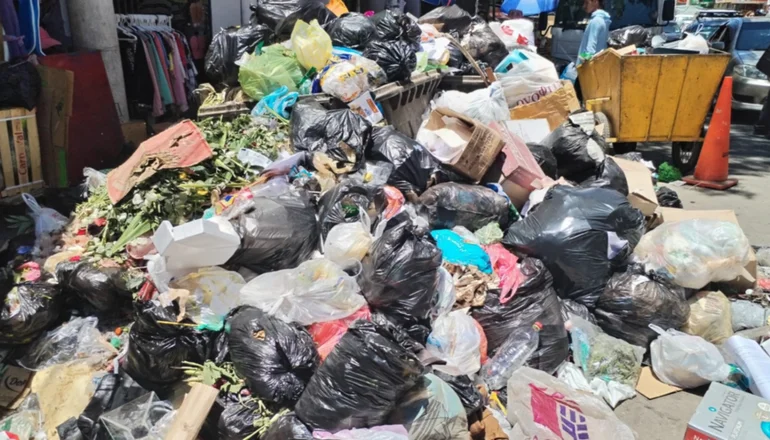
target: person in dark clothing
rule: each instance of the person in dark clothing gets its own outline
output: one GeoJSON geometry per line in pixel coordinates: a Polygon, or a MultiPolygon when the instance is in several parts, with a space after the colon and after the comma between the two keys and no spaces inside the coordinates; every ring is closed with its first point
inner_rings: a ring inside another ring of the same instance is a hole
{"type": "MultiPolygon", "coordinates": [[[[770,137],[770,89],[761,110],[758,122],[754,125],[754,133],[758,135],[762,135],[770,137]]],[[[758,62],[756,67],[761,72],[770,77],[770,48],[767,48],[758,62]]]]}

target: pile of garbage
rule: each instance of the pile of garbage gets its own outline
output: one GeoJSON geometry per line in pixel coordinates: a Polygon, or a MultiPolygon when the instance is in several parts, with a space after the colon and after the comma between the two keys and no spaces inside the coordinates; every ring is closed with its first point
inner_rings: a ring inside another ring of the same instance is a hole
{"type": "Polygon", "coordinates": [[[611,408],[643,391],[644,376],[683,389],[720,381],[770,399],[762,378],[767,372],[746,354],[760,345],[733,333],[769,324],[755,253],[736,221],[723,213],[659,207],[652,175],[639,155],[615,156],[592,113],[578,108],[543,118],[516,118],[517,111],[551,95],[575,91],[557,79],[553,64],[533,52],[496,43],[491,27],[454,6],[436,9],[416,22],[390,10],[368,17],[350,12],[337,17],[321,2],[298,2],[260,1],[253,24],[215,40],[207,65],[221,68],[222,78],[237,76],[245,93],[267,106],[246,116],[181,122],[141,144],[129,160],[107,173],[85,170],[84,201],[67,217],[26,197],[35,225],[33,242],[14,248],[0,275],[4,304],[0,319],[0,343],[9,349],[4,361],[18,371],[37,371],[30,394],[0,425],[22,440],[55,434],[64,439],[160,439],[170,432],[208,439],[460,439],[553,438],[634,439],[635,433],[615,416],[611,408]],[[309,81],[341,100],[354,99],[378,80],[407,80],[428,44],[441,47],[439,27],[475,58],[503,68],[498,81],[473,93],[450,91],[437,94],[414,138],[349,108],[330,108],[302,99],[273,99],[277,90],[296,94],[309,81]],[[69,404],[51,400],[50,376],[71,396],[87,396],[69,404]],[[523,131],[538,140],[528,143],[514,129],[518,120],[537,120],[540,127],[523,131]],[[555,88],[540,96],[529,95],[533,83],[555,88]],[[63,384],[69,376],[86,379],[79,384],[63,384]],[[270,42],[291,39],[292,49],[270,42]],[[652,366],[652,375],[643,375],[643,364],[652,366]],[[732,302],[723,292],[742,295],[732,302]]]}

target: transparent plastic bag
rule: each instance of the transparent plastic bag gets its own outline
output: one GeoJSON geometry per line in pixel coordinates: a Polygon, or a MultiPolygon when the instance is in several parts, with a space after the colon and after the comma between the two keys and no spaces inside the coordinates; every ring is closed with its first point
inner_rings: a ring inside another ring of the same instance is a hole
{"type": "Polygon", "coordinates": [[[352,314],[366,304],[365,300],[355,279],[344,272],[340,266],[325,258],[321,258],[304,262],[296,268],[266,273],[250,281],[241,290],[242,304],[255,306],[270,314],[279,318],[286,322],[294,322],[304,325],[344,318],[352,314]]]}
{"type": "Polygon", "coordinates": [[[695,219],[673,222],[666,222],[642,237],[634,252],[635,257],[644,264],[647,270],[660,272],[672,278],[675,283],[686,288],[699,289],[711,282],[724,281],[731,281],[744,273],[744,267],[749,261],[751,249],[747,238],[739,226],[732,222],[702,219],[695,219]]]}
{"type": "Polygon", "coordinates": [[[326,258],[346,269],[358,266],[367,253],[374,239],[370,232],[368,216],[362,212],[361,221],[352,223],[340,223],[331,228],[324,243],[324,254],[326,258]]]}
{"type": "Polygon", "coordinates": [[[438,268],[438,283],[436,291],[435,301],[431,309],[431,316],[434,321],[440,317],[451,312],[456,300],[456,292],[453,277],[443,266],[438,268]]]}
{"type": "Polygon", "coordinates": [[[731,370],[717,347],[713,344],[698,336],[689,335],[673,329],[664,330],[658,326],[650,323],[650,328],[661,335],[651,343],[650,352],[653,371],[660,380],[670,385],[685,389],[694,388],[713,382],[727,380],[731,370]]]}
{"type": "Polygon", "coordinates": [[[503,89],[502,84],[496,81],[492,83],[489,87],[477,90],[470,93],[465,93],[458,91],[450,90],[443,93],[435,99],[434,104],[436,108],[447,108],[484,123],[488,123],[497,121],[510,120],[510,112],[503,89]]]}
{"type": "Polygon", "coordinates": [[[173,411],[173,407],[169,402],[160,400],[153,391],[145,395],[123,405],[102,415],[99,419],[99,423],[104,432],[106,438],[117,440],[138,440],[142,439],[151,440],[162,438],[163,430],[170,428],[170,420],[174,415],[169,416],[173,411]]]}
{"type": "Polygon", "coordinates": [[[49,234],[57,232],[63,229],[68,223],[68,219],[64,216],[53,209],[40,206],[34,196],[24,192],[22,198],[26,204],[35,223],[35,234],[38,242],[43,238],[45,234],[49,234]]]}
{"type": "Polygon", "coordinates": [[[770,308],[766,308],[759,304],[743,300],[738,300],[730,303],[732,318],[732,327],[733,331],[738,331],[746,329],[752,329],[765,326],[770,325],[770,308]]]}
{"type": "Polygon", "coordinates": [[[318,71],[324,68],[331,57],[332,53],[332,44],[331,39],[316,20],[312,20],[309,24],[302,20],[297,20],[293,29],[291,37],[292,49],[296,54],[298,62],[306,69],[314,68],[318,71]]]}
{"type": "Polygon", "coordinates": [[[85,179],[84,185],[86,190],[85,196],[92,192],[96,189],[106,184],[107,179],[107,175],[95,169],[89,167],[83,168],[83,175],[85,179]]]}
{"type": "Polygon", "coordinates": [[[21,440],[33,439],[37,440],[46,438],[44,423],[44,416],[42,412],[37,394],[32,393],[28,395],[16,410],[11,414],[4,418],[0,419],[0,430],[13,433],[21,440]]]}
{"type": "Polygon", "coordinates": [[[606,382],[613,381],[635,387],[641,371],[641,363],[646,349],[631,344],[603,333],[599,327],[575,315],[570,315],[573,357],[575,362],[583,371],[588,379],[599,378],[606,382]]]}
{"type": "Polygon", "coordinates": [[[267,48],[260,56],[249,56],[246,62],[240,69],[238,79],[244,92],[252,99],[259,100],[283,86],[287,87],[290,92],[296,92],[299,83],[303,76],[299,63],[295,57],[284,54],[280,48],[273,49],[267,48]]]}
{"type": "Polygon", "coordinates": [[[547,373],[522,366],[508,382],[508,406],[507,419],[526,436],[520,438],[557,439],[575,438],[597,440],[632,440],[637,437],[630,428],[618,419],[609,407],[600,399],[588,392],[576,390],[563,381],[553,377],[547,373]]]}
{"type": "Polygon", "coordinates": [[[457,310],[438,318],[433,324],[433,330],[428,337],[426,348],[429,353],[445,361],[447,365],[435,365],[435,369],[454,376],[475,374],[481,367],[480,347],[482,338],[475,320],[463,310],[457,310]]]}
{"type": "Polygon", "coordinates": [[[687,334],[699,336],[714,344],[720,344],[733,335],[731,306],[730,302],[722,292],[703,291],[698,293],[688,301],[690,306],[690,313],[687,321],[681,330],[687,334]]]}
{"type": "Polygon", "coordinates": [[[228,271],[218,267],[205,267],[172,282],[171,287],[178,289],[187,289],[190,293],[191,301],[187,302],[185,309],[188,316],[198,323],[215,330],[221,329],[227,314],[240,304],[240,290],[246,283],[242,276],[236,272],[228,271]]]}
{"type": "Polygon", "coordinates": [[[97,328],[98,321],[96,317],[89,317],[85,318],[76,318],[49,332],[36,341],[27,351],[23,358],[18,360],[19,365],[29,370],[39,371],[58,364],[63,364],[75,361],[84,361],[94,365],[99,365],[117,354],[117,350],[106,342],[97,328]]]}
{"type": "Polygon", "coordinates": [[[320,80],[320,84],[323,92],[339,99],[344,102],[349,102],[354,100],[369,89],[367,70],[349,61],[340,61],[326,67],[319,76],[320,80]]]}
{"type": "Polygon", "coordinates": [[[401,425],[383,425],[370,428],[351,429],[339,431],[333,434],[325,431],[314,430],[313,435],[314,439],[344,440],[409,440],[408,430],[401,425]]]}

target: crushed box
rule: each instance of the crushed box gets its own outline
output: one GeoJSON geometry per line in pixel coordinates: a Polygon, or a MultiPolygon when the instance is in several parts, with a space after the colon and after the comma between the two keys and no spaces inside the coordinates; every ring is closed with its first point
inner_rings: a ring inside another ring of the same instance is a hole
{"type": "Polygon", "coordinates": [[[566,121],[570,113],[581,108],[580,103],[577,97],[574,87],[570,81],[563,81],[563,86],[555,91],[547,95],[536,102],[515,107],[510,110],[511,120],[530,119],[546,119],[552,131],[566,121]]]}
{"type": "Polygon", "coordinates": [[[757,440],[770,438],[770,402],[760,397],[717,383],[713,382],[704,396],[694,414],[690,420],[684,438],[686,440],[757,440]]]}

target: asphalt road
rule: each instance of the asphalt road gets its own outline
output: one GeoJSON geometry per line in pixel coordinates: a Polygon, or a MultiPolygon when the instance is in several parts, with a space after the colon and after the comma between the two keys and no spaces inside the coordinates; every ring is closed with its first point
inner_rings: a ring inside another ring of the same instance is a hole
{"type": "MultiPolygon", "coordinates": [[[[730,166],[730,177],[739,179],[739,185],[725,191],[717,191],[687,186],[673,187],[678,193],[685,209],[730,209],[735,211],[741,226],[753,245],[770,245],[770,199],[767,195],[770,191],[770,139],[753,135],[752,125],[756,116],[751,114],[738,114],[733,117],[731,133],[730,166]]],[[[682,440],[687,424],[707,388],[681,392],[649,401],[642,394],[622,403],[615,411],[619,418],[635,430],[640,440],[682,440]]],[[[665,161],[671,161],[671,145],[642,146],[638,149],[646,159],[653,161],[656,166],[665,161]]]]}

